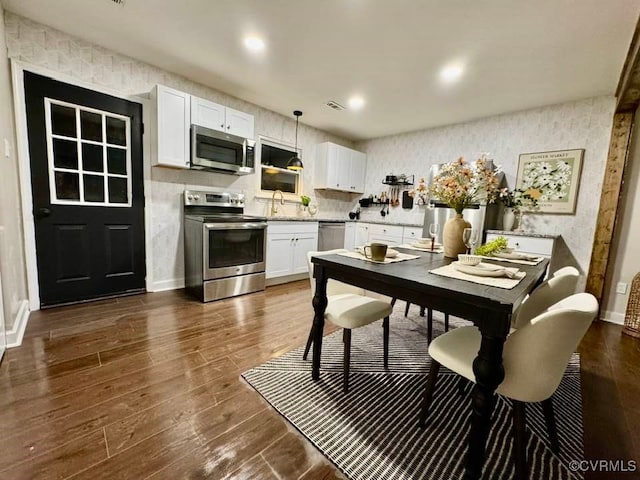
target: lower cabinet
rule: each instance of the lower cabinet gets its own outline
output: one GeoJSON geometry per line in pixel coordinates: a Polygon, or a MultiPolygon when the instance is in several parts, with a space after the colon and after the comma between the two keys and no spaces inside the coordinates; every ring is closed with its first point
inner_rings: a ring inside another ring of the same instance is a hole
{"type": "Polygon", "coordinates": [[[266,264],[266,279],[308,273],[307,259],[307,252],[317,250],[318,242],[318,222],[268,222],[267,235],[266,264]]]}
{"type": "Polygon", "coordinates": [[[346,222],[345,225],[344,248],[352,252],[359,244],[356,243],[357,229],[357,222],[346,222]]]}

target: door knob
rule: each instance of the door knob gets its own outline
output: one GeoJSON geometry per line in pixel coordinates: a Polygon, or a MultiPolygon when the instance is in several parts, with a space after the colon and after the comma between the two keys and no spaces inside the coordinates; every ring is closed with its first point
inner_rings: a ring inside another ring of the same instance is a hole
{"type": "Polygon", "coordinates": [[[51,210],[50,209],[45,207],[40,207],[42,208],[38,208],[36,212],[36,217],[41,218],[47,217],[51,214],[51,210]]]}

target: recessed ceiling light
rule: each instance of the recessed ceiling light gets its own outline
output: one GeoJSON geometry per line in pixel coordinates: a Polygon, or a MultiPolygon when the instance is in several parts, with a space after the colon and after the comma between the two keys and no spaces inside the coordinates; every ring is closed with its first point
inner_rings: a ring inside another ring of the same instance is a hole
{"type": "Polygon", "coordinates": [[[348,105],[350,109],[357,110],[361,109],[364,106],[365,102],[364,98],[356,95],[357,96],[352,96],[348,101],[348,105]]]}
{"type": "Polygon", "coordinates": [[[459,64],[452,64],[443,68],[440,72],[440,76],[441,80],[447,83],[452,83],[458,80],[463,74],[464,70],[463,66],[459,64]]]}
{"type": "Polygon", "coordinates": [[[259,37],[255,36],[249,36],[244,39],[244,44],[247,49],[253,52],[262,52],[265,48],[265,43],[263,39],[259,37]]]}

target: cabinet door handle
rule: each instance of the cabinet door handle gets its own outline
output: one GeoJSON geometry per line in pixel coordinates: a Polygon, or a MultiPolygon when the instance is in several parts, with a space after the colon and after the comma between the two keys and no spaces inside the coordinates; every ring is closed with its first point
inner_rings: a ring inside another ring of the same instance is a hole
{"type": "Polygon", "coordinates": [[[224,128],[224,124],[221,124],[220,127],[223,128],[224,128]]]}

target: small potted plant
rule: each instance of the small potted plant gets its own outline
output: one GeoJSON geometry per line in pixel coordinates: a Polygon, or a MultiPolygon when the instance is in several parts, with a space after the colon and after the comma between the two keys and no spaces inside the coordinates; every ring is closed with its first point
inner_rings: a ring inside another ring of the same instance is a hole
{"type": "Polygon", "coordinates": [[[498,192],[498,200],[504,205],[503,222],[503,230],[508,231],[512,230],[515,222],[516,215],[521,215],[523,208],[530,209],[535,209],[538,203],[537,199],[529,192],[518,188],[511,190],[505,187],[498,192]]]}

